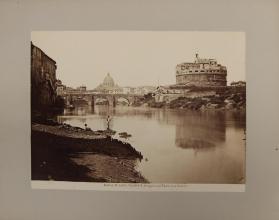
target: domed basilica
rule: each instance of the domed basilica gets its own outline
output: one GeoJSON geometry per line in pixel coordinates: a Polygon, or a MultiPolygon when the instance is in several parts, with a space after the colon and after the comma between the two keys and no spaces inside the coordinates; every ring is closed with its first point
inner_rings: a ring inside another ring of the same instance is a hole
{"type": "Polygon", "coordinates": [[[101,84],[97,87],[96,88],[95,90],[102,93],[118,93],[122,92],[121,86],[120,88],[117,84],[116,85],[113,79],[110,75],[110,73],[108,73],[101,84]]]}

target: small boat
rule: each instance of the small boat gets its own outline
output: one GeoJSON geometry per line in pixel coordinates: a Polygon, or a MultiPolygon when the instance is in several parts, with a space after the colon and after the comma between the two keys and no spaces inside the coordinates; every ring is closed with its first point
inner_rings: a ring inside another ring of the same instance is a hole
{"type": "Polygon", "coordinates": [[[122,136],[123,135],[127,135],[127,132],[120,132],[119,135],[122,136]]]}
{"type": "Polygon", "coordinates": [[[110,136],[115,134],[117,132],[111,129],[106,129],[108,130],[104,130],[104,133],[110,136]]]}
{"type": "Polygon", "coordinates": [[[121,138],[127,138],[132,136],[133,135],[126,133],[128,132],[120,132],[119,135],[121,138]]]}
{"type": "Polygon", "coordinates": [[[105,130],[97,130],[96,132],[100,134],[111,136],[115,135],[116,131],[115,131],[111,129],[107,129],[105,130]]]}

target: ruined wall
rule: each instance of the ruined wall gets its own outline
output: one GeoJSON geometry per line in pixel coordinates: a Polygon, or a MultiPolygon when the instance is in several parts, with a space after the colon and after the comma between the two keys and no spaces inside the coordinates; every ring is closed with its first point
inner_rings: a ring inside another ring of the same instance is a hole
{"type": "Polygon", "coordinates": [[[55,104],[56,96],[56,62],[49,57],[39,48],[35,46],[31,42],[31,107],[32,111],[42,111],[47,109],[55,104]]]}

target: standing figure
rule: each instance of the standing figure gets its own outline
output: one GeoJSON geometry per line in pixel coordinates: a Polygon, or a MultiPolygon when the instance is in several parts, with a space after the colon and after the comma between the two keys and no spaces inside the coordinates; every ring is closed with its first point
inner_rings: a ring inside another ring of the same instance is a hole
{"type": "Polygon", "coordinates": [[[110,124],[111,118],[109,114],[107,117],[107,130],[110,130],[110,124]]]}

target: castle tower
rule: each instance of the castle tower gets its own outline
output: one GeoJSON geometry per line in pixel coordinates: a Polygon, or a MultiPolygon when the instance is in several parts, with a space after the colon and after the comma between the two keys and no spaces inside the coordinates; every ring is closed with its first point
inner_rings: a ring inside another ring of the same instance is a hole
{"type": "Polygon", "coordinates": [[[227,67],[217,63],[217,59],[207,58],[200,58],[196,52],[194,62],[187,62],[176,65],[176,84],[179,85],[193,86],[202,87],[222,87],[227,85],[227,67]]]}

